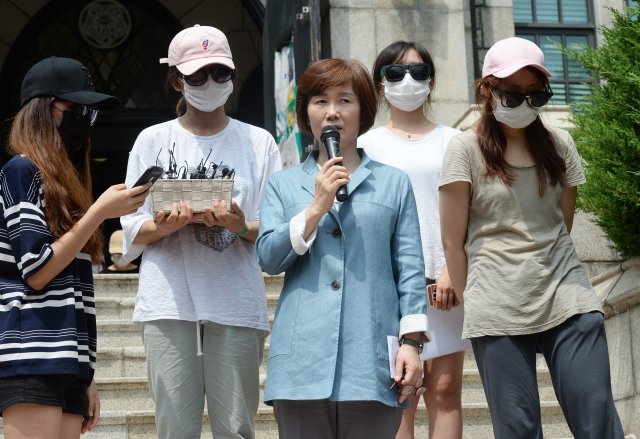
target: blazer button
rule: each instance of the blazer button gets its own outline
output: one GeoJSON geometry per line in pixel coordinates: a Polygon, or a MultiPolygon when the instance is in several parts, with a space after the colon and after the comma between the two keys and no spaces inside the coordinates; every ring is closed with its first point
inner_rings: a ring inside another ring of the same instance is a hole
{"type": "Polygon", "coordinates": [[[339,281],[335,280],[331,283],[331,288],[335,291],[339,290],[341,286],[341,283],[339,281]]]}
{"type": "Polygon", "coordinates": [[[337,228],[332,231],[332,236],[337,238],[338,237],[342,236],[340,235],[342,234],[340,229],[338,228],[337,228]]]}

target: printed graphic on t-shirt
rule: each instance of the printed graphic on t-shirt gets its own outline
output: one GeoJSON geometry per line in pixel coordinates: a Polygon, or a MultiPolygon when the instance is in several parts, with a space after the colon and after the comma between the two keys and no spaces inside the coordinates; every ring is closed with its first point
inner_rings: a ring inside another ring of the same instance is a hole
{"type": "Polygon", "coordinates": [[[219,226],[207,227],[202,224],[195,224],[194,231],[196,240],[202,244],[208,246],[217,251],[221,252],[235,243],[237,239],[237,236],[226,229],[219,226]]]}

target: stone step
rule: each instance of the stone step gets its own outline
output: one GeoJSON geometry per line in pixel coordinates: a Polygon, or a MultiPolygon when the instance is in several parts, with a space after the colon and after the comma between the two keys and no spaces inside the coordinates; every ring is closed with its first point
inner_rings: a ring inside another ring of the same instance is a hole
{"type": "MultiPolygon", "coordinates": [[[[155,419],[153,410],[126,411],[122,410],[120,411],[103,411],[98,427],[86,436],[92,439],[157,439],[157,434],[155,426],[155,419]]],[[[278,439],[277,428],[271,407],[265,408],[260,408],[256,417],[256,439],[278,439]]],[[[203,417],[203,421],[202,438],[212,438],[208,415],[205,413],[203,417]]]]}
{"type": "MultiPolygon", "coordinates": [[[[116,377],[127,376],[146,376],[145,358],[140,327],[128,321],[115,320],[113,321],[98,321],[98,353],[99,369],[103,375],[116,377]]],[[[477,366],[471,349],[466,349],[464,359],[463,368],[471,374],[477,374],[477,366]]],[[[546,364],[542,355],[538,354],[536,359],[538,374],[548,374],[546,364]]],[[[267,337],[264,349],[263,362],[262,366],[266,367],[269,350],[269,337],[267,337]]]]}
{"type": "Polygon", "coordinates": [[[100,399],[101,410],[105,412],[116,412],[120,411],[125,412],[150,411],[154,411],[154,403],[151,397],[146,376],[140,377],[108,378],[102,378],[97,375],[96,382],[100,399]]]}
{"type": "MultiPolygon", "coordinates": [[[[96,298],[104,298],[109,297],[135,299],[138,287],[138,274],[94,274],[94,294],[96,298]]],[[[263,277],[265,284],[266,295],[279,295],[283,285],[284,275],[268,275],[263,273],[263,277]]]]}
{"type": "MultiPolygon", "coordinates": [[[[87,436],[95,439],[153,439],[157,438],[154,413],[152,409],[131,411],[125,410],[112,411],[102,410],[99,426],[87,436]]],[[[464,404],[463,409],[463,439],[480,439],[493,437],[493,432],[487,407],[480,404],[464,404]]],[[[543,401],[541,407],[544,437],[548,439],[563,439],[572,437],[564,419],[561,409],[555,403],[543,401]]],[[[256,418],[256,439],[278,439],[277,428],[272,408],[267,406],[260,406],[256,418]]],[[[428,437],[428,424],[426,411],[421,404],[416,416],[415,427],[415,437],[428,437]]],[[[205,411],[203,415],[203,437],[210,438],[211,434],[208,415],[205,411]]],[[[2,433],[2,422],[0,418],[0,438],[2,433]]]]}
{"type": "MultiPolygon", "coordinates": [[[[147,376],[108,378],[97,373],[96,380],[100,396],[102,411],[126,411],[153,410],[154,405],[149,391],[147,376]]],[[[479,404],[486,405],[486,401],[481,383],[476,371],[465,370],[463,374],[463,389],[462,402],[465,406],[472,407],[479,404]]],[[[544,370],[538,372],[540,399],[544,401],[557,403],[553,389],[550,383],[548,371],[544,370]]],[[[263,370],[260,381],[260,400],[262,405],[266,374],[263,370]]]]}
{"type": "MultiPolygon", "coordinates": [[[[115,377],[106,375],[102,369],[98,369],[96,376],[102,407],[106,410],[128,410],[153,409],[146,373],[143,375],[115,377]]],[[[476,370],[464,369],[463,374],[463,386],[462,403],[467,405],[480,404],[487,404],[481,381],[476,370]]],[[[540,399],[544,401],[557,401],[549,373],[547,369],[539,369],[537,374],[540,399]]],[[[260,372],[260,401],[263,401],[263,393],[266,380],[266,370],[263,365],[260,372]]]]}
{"type": "Polygon", "coordinates": [[[135,347],[122,347],[110,348],[102,347],[99,342],[96,376],[101,377],[121,378],[128,377],[136,377],[147,376],[146,367],[146,358],[143,346],[135,347]]]}
{"type": "Polygon", "coordinates": [[[134,299],[137,293],[138,285],[138,274],[93,274],[94,284],[94,297],[99,298],[112,297],[126,299],[124,298],[134,299]]]}
{"type": "MultiPolygon", "coordinates": [[[[128,411],[124,410],[116,411],[103,411],[100,423],[96,429],[90,433],[90,437],[96,439],[149,439],[157,437],[153,410],[144,410],[128,411]]],[[[493,437],[493,433],[487,407],[481,404],[464,404],[463,409],[463,439],[480,439],[493,437]]],[[[544,437],[548,439],[562,439],[572,437],[559,407],[554,402],[542,401],[541,407],[544,437]]],[[[256,439],[274,439],[278,438],[276,422],[271,407],[261,406],[258,411],[256,418],[256,439]]],[[[416,415],[415,432],[415,437],[428,437],[427,413],[422,405],[416,415]]],[[[203,418],[203,432],[202,437],[211,438],[208,415],[205,411],[203,418]]]]}
{"type": "Polygon", "coordinates": [[[135,298],[123,298],[112,296],[110,297],[95,297],[96,315],[98,321],[123,320],[131,321],[135,304],[135,298]]]}
{"type": "MultiPolygon", "coordinates": [[[[95,296],[96,314],[98,321],[123,320],[128,321],[132,320],[135,303],[135,297],[124,297],[124,298],[113,296],[99,297],[95,296]]],[[[279,296],[278,294],[267,294],[267,312],[270,323],[272,324],[279,296]]]]}
{"type": "MultiPolygon", "coordinates": [[[[103,378],[96,376],[96,383],[100,397],[101,409],[105,411],[127,411],[154,410],[154,403],[148,385],[147,377],[103,378]]],[[[263,403],[264,373],[260,381],[260,398],[261,406],[265,408],[269,407],[263,403]]]]}
{"type": "Polygon", "coordinates": [[[100,355],[101,350],[105,348],[117,348],[138,347],[142,346],[142,338],[140,326],[134,324],[129,320],[115,319],[117,320],[97,320],[98,351],[98,355],[100,355]]]}

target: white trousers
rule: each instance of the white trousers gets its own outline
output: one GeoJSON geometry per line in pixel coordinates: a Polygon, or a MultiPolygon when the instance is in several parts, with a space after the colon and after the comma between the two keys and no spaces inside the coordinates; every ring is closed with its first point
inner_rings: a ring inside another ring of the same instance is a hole
{"type": "Polygon", "coordinates": [[[195,322],[176,320],[160,320],[143,323],[143,336],[150,389],[155,405],[158,439],[200,439],[205,399],[214,438],[254,438],[254,420],[259,403],[259,367],[262,360],[266,332],[257,329],[222,325],[204,321],[200,329],[195,322]],[[198,355],[199,347],[196,340],[200,333],[202,355],[198,355]]]}

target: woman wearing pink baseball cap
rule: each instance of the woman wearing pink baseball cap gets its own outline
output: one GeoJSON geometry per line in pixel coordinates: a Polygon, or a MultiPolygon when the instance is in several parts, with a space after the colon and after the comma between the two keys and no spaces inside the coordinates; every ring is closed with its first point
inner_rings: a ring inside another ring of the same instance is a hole
{"type": "Polygon", "coordinates": [[[525,39],[514,37],[496,42],[486,53],[481,80],[477,80],[476,95],[481,111],[480,119],[474,127],[452,139],[445,154],[440,185],[440,206],[443,247],[454,289],[465,306],[463,337],[470,338],[488,402],[495,438],[542,438],[541,412],[536,377],[536,352],[542,353],[548,365],[556,394],[572,434],[577,438],[623,438],[623,431],[612,397],[609,362],[602,307],[579,260],[570,236],[576,202],[577,186],[585,181],[579,155],[569,132],[543,125],[538,113],[552,96],[542,51],[533,43],[525,39]]]}
{"type": "Polygon", "coordinates": [[[151,165],[161,165],[169,178],[184,178],[188,167],[200,165],[208,170],[206,178],[234,175],[233,198],[231,207],[225,201],[213,200],[211,208],[195,214],[187,201],[174,203],[172,213],[153,212],[151,199],[135,213],[121,219],[124,233],[123,256],[129,261],[142,254],[138,292],[133,319],[142,329],[151,393],[155,403],[158,438],[200,438],[205,400],[214,437],[254,438],[254,420],[259,402],[259,370],[266,336],[269,328],[262,271],[257,263],[254,242],[257,236],[260,198],[269,176],[282,167],[277,144],[267,131],[230,118],[226,115],[224,105],[232,92],[235,66],[226,36],[215,27],[195,25],[178,33],[170,43],[168,56],[159,62],[169,64],[168,82],[181,95],[176,108],[178,118],[145,129],[138,137],[130,153],[126,180],[130,185],[151,165]]]}

